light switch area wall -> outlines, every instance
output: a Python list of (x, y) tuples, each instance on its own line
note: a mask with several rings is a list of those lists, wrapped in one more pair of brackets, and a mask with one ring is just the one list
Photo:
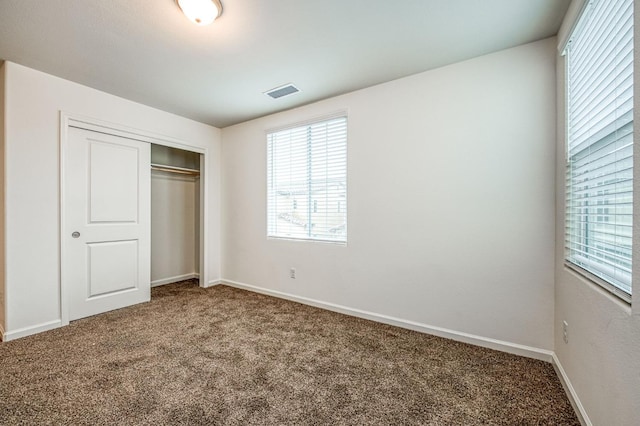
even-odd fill
[[(640, 338), (640, 293), (637, 244), (634, 242), (633, 300), (631, 306), (564, 266), (565, 220), (565, 134), (566, 107), (565, 56), (557, 56), (557, 87), (558, 109), (556, 188), (556, 209), (555, 312), (555, 342), (554, 349), (557, 359), (580, 401), (584, 415), (589, 419), (585, 424), (602, 425), (636, 425), (640, 416)], [(637, 55), (634, 59), (634, 81), (640, 81), (640, 69)], [(634, 212), (639, 211), (640, 197), (634, 196)], [(637, 100), (640, 94), (640, 86), (636, 82), (634, 95)], [(640, 118), (640, 112), (636, 106), (634, 111), (636, 124)], [(638, 188), (638, 173), (634, 173), (634, 188)], [(638, 229), (637, 216), (634, 216), (634, 235)], [(568, 330), (567, 340), (562, 328), (565, 322)], [(636, 32), (634, 42), (636, 46), (640, 43), (639, 36)], [(635, 156), (637, 160), (639, 152), (636, 138)], [(636, 28), (640, 18), (636, 13)]]
[(160, 285), (192, 277), (199, 272), (198, 251), (199, 239), (197, 238), (199, 182), (198, 178), (157, 171), (152, 171), (151, 186), (151, 286)]

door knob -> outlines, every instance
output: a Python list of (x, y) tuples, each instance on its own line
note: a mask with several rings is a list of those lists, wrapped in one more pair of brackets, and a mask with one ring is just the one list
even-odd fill
[(76, 231), (75, 230), (72, 234), (72, 237), (75, 238), (79, 238), (80, 236), (80, 232)]

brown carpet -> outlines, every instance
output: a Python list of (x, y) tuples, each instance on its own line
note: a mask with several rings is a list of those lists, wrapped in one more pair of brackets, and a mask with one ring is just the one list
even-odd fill
[(70, 326), (10, 342), (0, 344), (0, 424), (111, 425), (165, 424), (222, 425), (465, 425), (488, 424), (513, 425), (579, 425), (577, 419), (550, 364), (380, 324), (224, 286), (202, 289), (188, 281), (152, 289), (152, 302), (73, 322)]

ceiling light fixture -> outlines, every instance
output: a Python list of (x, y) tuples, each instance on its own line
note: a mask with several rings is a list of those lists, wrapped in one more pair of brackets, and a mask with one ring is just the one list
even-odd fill
[(178, 5), (187, 18), (196, 24), (202, 26), (210, 24), (218, 17), (222, 14), (222, 5), (220, 0), (176, 0)]

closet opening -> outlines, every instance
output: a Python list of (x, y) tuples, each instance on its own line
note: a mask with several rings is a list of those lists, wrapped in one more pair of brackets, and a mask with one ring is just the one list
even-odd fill
[(199, 284), (201, 263), (200, 258), (201, 243), (200, 239), (201, 213), (201, 188), (200, 171), (203, 160), (201, 154), (176, 148), (151, 143), (151, 246), (150, 273), (151, 287), (187, 280), (193, 280)]
[(208, 194), (207, 173), (209, 158), (207, 148), (189, 144), (160, 135), (80, 116), (74, 116), (62, 112), (60, 116), (60, 318), (60, 325), (68, 325), (70, 321), (149, 301), (151, 287), (189, 279), (201, 287), (210, 286), (207, 267)]

